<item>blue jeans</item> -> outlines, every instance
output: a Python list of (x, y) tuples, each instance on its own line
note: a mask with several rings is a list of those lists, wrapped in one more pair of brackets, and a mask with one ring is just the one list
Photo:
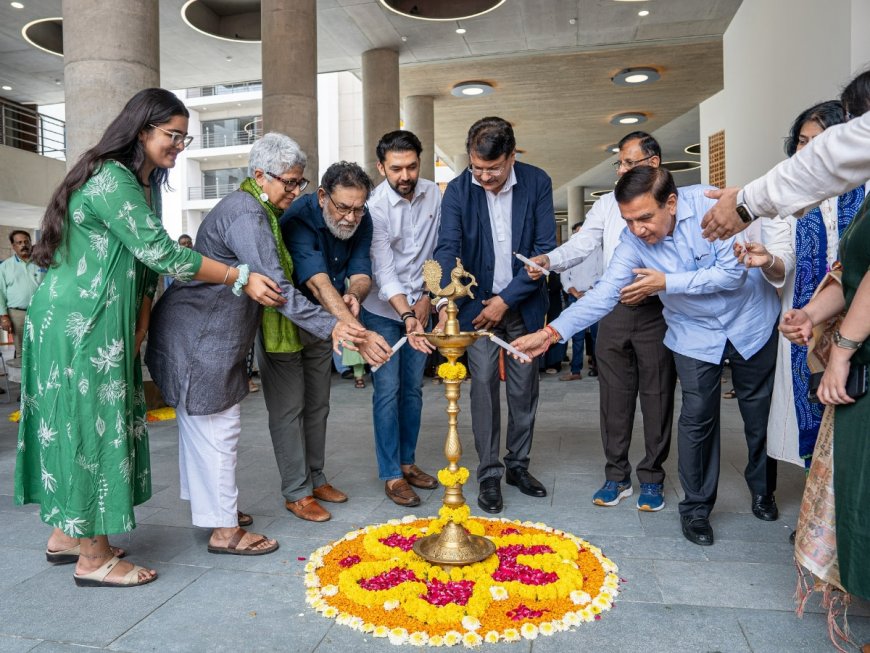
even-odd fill
[[(375, 450), (380, 479), (385, 481), (403, 478), (401, 466), (415, 463), (415, 451), (421, 422), (423, 374), (427, 356), (405, 344), (388, 362), (372, 374), (373, 392), (373, 415)], [(363, 308), (360, 317), (367, 328), (378, 333), (391, 345), (405, 335), (404, 325), (398, 321), (373, 314)]]
[[(580, 374), (583, 368), (583, 364), (586, 330), (591, 334), (592, 349), (589, 353), (594, 358), (594, 344), (597, 337), (598, 323), (595, 323), (586, 329), (573, 335), (571, 341), (572, 345), (571, 374)], [(578, 300), (572, 296), (568, 295), (567, 303), (569, 307)]]

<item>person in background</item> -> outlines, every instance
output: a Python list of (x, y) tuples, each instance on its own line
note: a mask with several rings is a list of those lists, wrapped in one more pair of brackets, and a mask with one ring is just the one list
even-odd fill
[[(193, 248), (193, 239), (187, 234), (181, 234), (177, 240), (178, 244), (183, 247), (189, 248)], [(163, 284), (164, 290), (168, 289), (173, 282), (174, 278), (168, 275), (163, 276)]]
[[(31, 238), (28, 232), (21, 230), (14, 230), (8, 235), (14, 254), (0, 264), (0, 328), (13, 335), (15, 348), (13, 361), (8, 361), (9, 365), (20, 366), (24, 331), (25, 314), (34, 293), (45, 276), (45, 269), (35, 264), (31, 259)], [(0, 393), (6, 392), (0, 388)]]

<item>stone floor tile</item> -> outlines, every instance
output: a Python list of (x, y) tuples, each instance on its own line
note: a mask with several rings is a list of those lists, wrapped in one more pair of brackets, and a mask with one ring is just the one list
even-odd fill
[[(754, 653), (781, 653), (785, 651), (835, 651), (828, 637), (828, 628), (826, 615), (817, 613), (805, 613), (803, 618), (799, 618), (792, 612), (780, 612), (743, 610), (738, 613), (738, 620), (747, 639)], [(850, 616), (848, 621), (854, 641), (860, 644), (870, 642), (870, 618)]]

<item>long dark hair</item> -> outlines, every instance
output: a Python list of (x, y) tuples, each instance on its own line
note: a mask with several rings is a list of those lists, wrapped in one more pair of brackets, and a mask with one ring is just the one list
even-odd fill
[(800, 132), (804, 124), (808, 122), (815, 122), (823, 131), (830, 127), (846, 121), (843, 105), (838, 101), (832, 100), (817, 104), (805, 110), (795, 119), (785, 140), (784, 152), (790, 157), (796, 153), (799, 142)]
[[(168, 122), (174, 115), (189, 117), (189, 112), (179, 98), (169, 91), (159, 88), (149, 88), (139, 92), (130, 99), (120, 113), (107, 128), (98, 143), (82, 155), (65, 177), (52, 196), (41, 223), (41, 238), (34, 248), (32, 257), (37, 266), (48, 267), (53, 265), (56, 252), (64, 241), (69, 199), (73, 192), (86, 183), (89, 178), (95, 174), (106, 160), (117, 160), (138, 176), (145, 162), (145, 151), (139, 139), (140, 132), (153, 130), (152, 125), (158, 125)], [(166, 186), (169, 172), (164, 168), (156, 168), (150, 175), (150, 183)]]

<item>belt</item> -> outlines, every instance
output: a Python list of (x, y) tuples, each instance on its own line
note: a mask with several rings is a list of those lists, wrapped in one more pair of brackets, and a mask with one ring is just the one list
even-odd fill
[(626, 307), (631, 308), (639, 308), (656, 302), (660, 303), (660, 299), (655, 295), (652, 295), (647, 297), (639, 302), (635, 304), (626, 304), (620, 301), (620, 304)]
[(9, 306), (8, 309), (22, 311), (22, 312), (26, 312), (27, 308), (26, 307), (24, 308), (13, 307)]

